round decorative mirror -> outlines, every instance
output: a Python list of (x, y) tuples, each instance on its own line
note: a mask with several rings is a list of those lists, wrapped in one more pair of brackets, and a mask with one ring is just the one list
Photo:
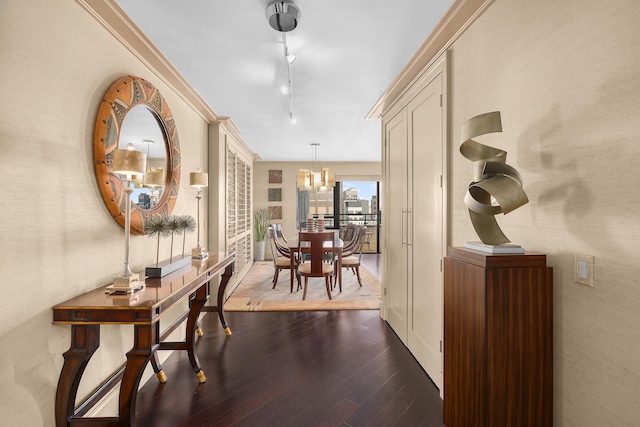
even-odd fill
[(100, 105), (96, 120), (94, 134), (94, 158), (96, 177), (101, 194), (110, 213), (119, 224), (124, 227), (125, 217), (126, 197), (120, 177), (111, 172), (111, 157), (113, 150), (131, 148), (144, 153), (147, 158), (147, 167), (144, 174), (133, 178), (134, 188), (131, 211), (131, 232), (135, 234), (144, 234), (145, 224), (150, 217), (157, 214), (169, 215), (173, 209), (178, 195), (180, 175), (180, 151), (176, 126), (169, 108), (159, 91), (149, 82), (141, 78), (129, 76), (119, 79), (110, 87)]

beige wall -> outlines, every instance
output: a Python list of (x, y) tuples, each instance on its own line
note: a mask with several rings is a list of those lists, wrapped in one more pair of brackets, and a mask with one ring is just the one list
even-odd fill
[[(254, 204), (254, 210), (260, 208), (279, 205), (283, 206), (283, 219), (272, 222), (282, 222), (285, 236), (294, 236), (296, 231), (296, 176), (298, 169), (311, 167), (309, 162), (276, 162), (256, 161), (254, 165), (254, 172), (253, 176), (254, 186), (253, 196)], [(336, 175), (336, 180), (369, 181), (381, 181), (381, 162), (323, 162), (321, 166), (332, 168)], [(268, 173), (270, 169), (282, 170), (282, 184), (268, 184)], [(282, 202), (268, 202), (268, 188), (282, 188)], [(372, 143), (372, 149), (379, 150), (379, 142)]]
[[(158, 87), (171, 109), (176, 121), (182, 153), (182, 173), (179, 193), (174, 213), (196, 215), (196, 197), (188, 185), (188, 173), (198, 167), (207, 168), (207, 124), (182, 99), (130, 53), (76, 3), (71, 1), (36, 1), (4, 0), (0, 17), (0, 85), (2, 96), (0, 107), (0, 183), (3, 200), (0, 227), (0, 285), (2, 292), (0, 315), (0, 412), (3, 426), (50, 426), (54, 424), (54, 397), (63, 357), (70, 344), (70, 326), (52, 326), (52, 305), (110, 282), (123, 268), (123, 229), (112, 219), (103, 203), (94, 177), (92, 139), (94, 121), (101, 98), (114, 80), (126, 75), (142, 76)], [(131, 327), (101, 327), (102, 343), (88, 367), (80, 387), (79, 395), (84, 395), (125, 361), (124, 353), (132, 347)], [(131, 243), (131, 269), (138, 271), (155, 261), (155, 241), (144, 236), (133, 236)], [(195, 247), (196, 235), (187, 237), (187, 248)], [(162, 241), (161, 248), (168, 258), (168, 241)]]
[[(640, 6), (635, 0), (611, 2), (552, 1), (498, 0), (453, 46), (449, 63), (450, 71), (450, 242), (455, 246), (476, 238), (461, 199), (472, 176), (471, 165), (457, 151), (461, 126), (470, 116), (501, 109), (504, 132), (481, 140), (509, 151), (508, 162), (522, 173), (531, 203), (498, 220), (508, 237), (530, 250), (545, 252), (554, 271), (555, 299), (554, 376), (555, 426), (640, 426), (640, 330), (638, 269), (640, 226), (636, 212), (640, 198), (635, 184), (640, 181), (639, 156), (640, 46), (637, 41)], [(174, 213), (196, 215), (196, 200), (188, 185), (188, 174), (207, 158), (207, 124), (184, 101), (124, 48), (73, 1), (4, 1), (0, 18), (0, 85), (3, 96), (0, 106), (0, 179), (3, 198), (3, 220), (0, 224), (0, 284), (4, 298), (0, 312), (0, 411), (5, 426), (53, 425), (54, 396), (64, 351), (69, 347), (69, 326), (52, 326), (52, 305), (109, 282), (122, 269), (122, 231), (105, 209), (93, 176), (91, 143), (93, 122), (101, 97), (113, 81), (124, 75), (138, 75), (156, 84), (169, 104), (177, 122), (183, 156), (181, 188)], [(83, 396), (124, 361), (124, 353), (132, 346), (129, 328), (102, 327), (102, 344), (88, 368), (79, 393)], [(267, 169), (283, 169), (283, 202), (286, 234), (295, 231), (295, 173), (299, 164), (256, 161), (254, 165), (254, 199), (256, 207), (267, 206)], [(573, 254), (595, 255), (595, 288), (573, 284)], [(131, 264), (137, 272), (154, 260), (154, 242), (144, 236), (132, 237)], [(380, 164), (354, 171), (355, 164), (347, 164), (350, 175), (380, 175)], [(195, 246), (195, 235), (190, 235), (187, 247)], [(340, 176), (342, 166), (336, 163), (333, 167)]]
[[(640, 221), (639, 216), (640, 100), (640, 3), (635, 0), (622, 0), (613, 2), (498, 0), (454, 45), (450, 53), (450, 195), (451, 244), (457, 246), (476, 238), (462, 197), (472, 177), (472, 164), (458, 153), (460, 130), (466, 120), (478, 114), (496, 110), (502, 111), (503, 133), (484, 136), (478, 141), (507, 150), (508, 160), (522, 175), (530, 203), (497, 220), (509, 238), (529, 250), (547, 253), (549, 266), (554, 267), (554, 426), (640, 426), (640, 278), (638, 264), (640, 257)], [(595, 255), (595, 288), (590, 288), (573, 282), (573, 254)]]

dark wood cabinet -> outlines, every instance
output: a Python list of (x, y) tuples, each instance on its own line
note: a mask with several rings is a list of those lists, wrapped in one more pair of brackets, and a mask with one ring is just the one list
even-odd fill
[(447, 427), (471, 427), (475, 426), (496, 427), (508, 426), (519, 427), (552, 427), (553, 307), (552, 269), (546, 266), (546, 254), (491, 254), (463, 248), (449, 248), (445, 260), (444, 281), (444, 422)]

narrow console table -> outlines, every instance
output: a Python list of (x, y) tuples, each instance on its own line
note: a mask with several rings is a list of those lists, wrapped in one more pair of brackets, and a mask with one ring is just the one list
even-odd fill
[(546, 256), (542, 254), (491, 254), (463, 248), (448, 248), (444, 271), (444, 397), (443, 408), (444, 422), (447, 427), (486, 427), (503, 426), (526, 427), (552, 427), (553, 306), (552, 269), (546, 266)]
[[(57, 388), (55, 405), (56, 423), (58, 427), (74, 425), (135, 426), (136, 393), (145, 367), (150, 360), (160, 382), (167, 380), (156, 356), (157, 350), (186, 350), (193, 370), (201, 384), (207, 380), (201, 368), (195, 349), (196, 334), (201, 335), (197, 320), (210, 294), (210, 279), (217, 274), (222, 273), (217, 299), (217, 309), (221, 323), (227, 335), (231, 333), (224, 316), (223, 306), (225, 289), (234, 271), (234, 253), (210, 253), (205, 260), (193, 260), (191, 264), (163, 278), (147, 278), (145, 288), (130, 295), (107, 295), (104, 287), (89, 292), (53, 307), (54, 324), (71, 324), (71, 346), (64, 354), (64, 363)], [(75, 403), (78, 387), (85, 368), (100, 344), (100, 325), (127, 324), (134, 326), (134, 346), (128, 353), (120, 388), (118, 417), (88, 418), (77, 416)], [(186, 339), (182, 342), (161, 342), (159, 320), (185, 298), (189, 299), (189, 310), (186, 323)]]

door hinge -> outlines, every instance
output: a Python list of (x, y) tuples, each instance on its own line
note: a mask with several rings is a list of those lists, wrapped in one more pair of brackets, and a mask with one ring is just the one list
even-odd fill
[(443, 175), (440, 175), (440, 186), (442, 189), (443, 185)]
[(440, 270), (442, 273), (443, 269), (443, 261), (444, 260), (440, 259)]
[(384, 296), (388, 295), (387, 294), (387, 289), (385, 286), (384, 291)]
[(443, 350), (443, 343), (441, 339), (440, 341), (440, 351), (442, 354)]
[(443, 96), (444, 95), (440, 94), (440, 107), (444, 106), (443, 105)]

